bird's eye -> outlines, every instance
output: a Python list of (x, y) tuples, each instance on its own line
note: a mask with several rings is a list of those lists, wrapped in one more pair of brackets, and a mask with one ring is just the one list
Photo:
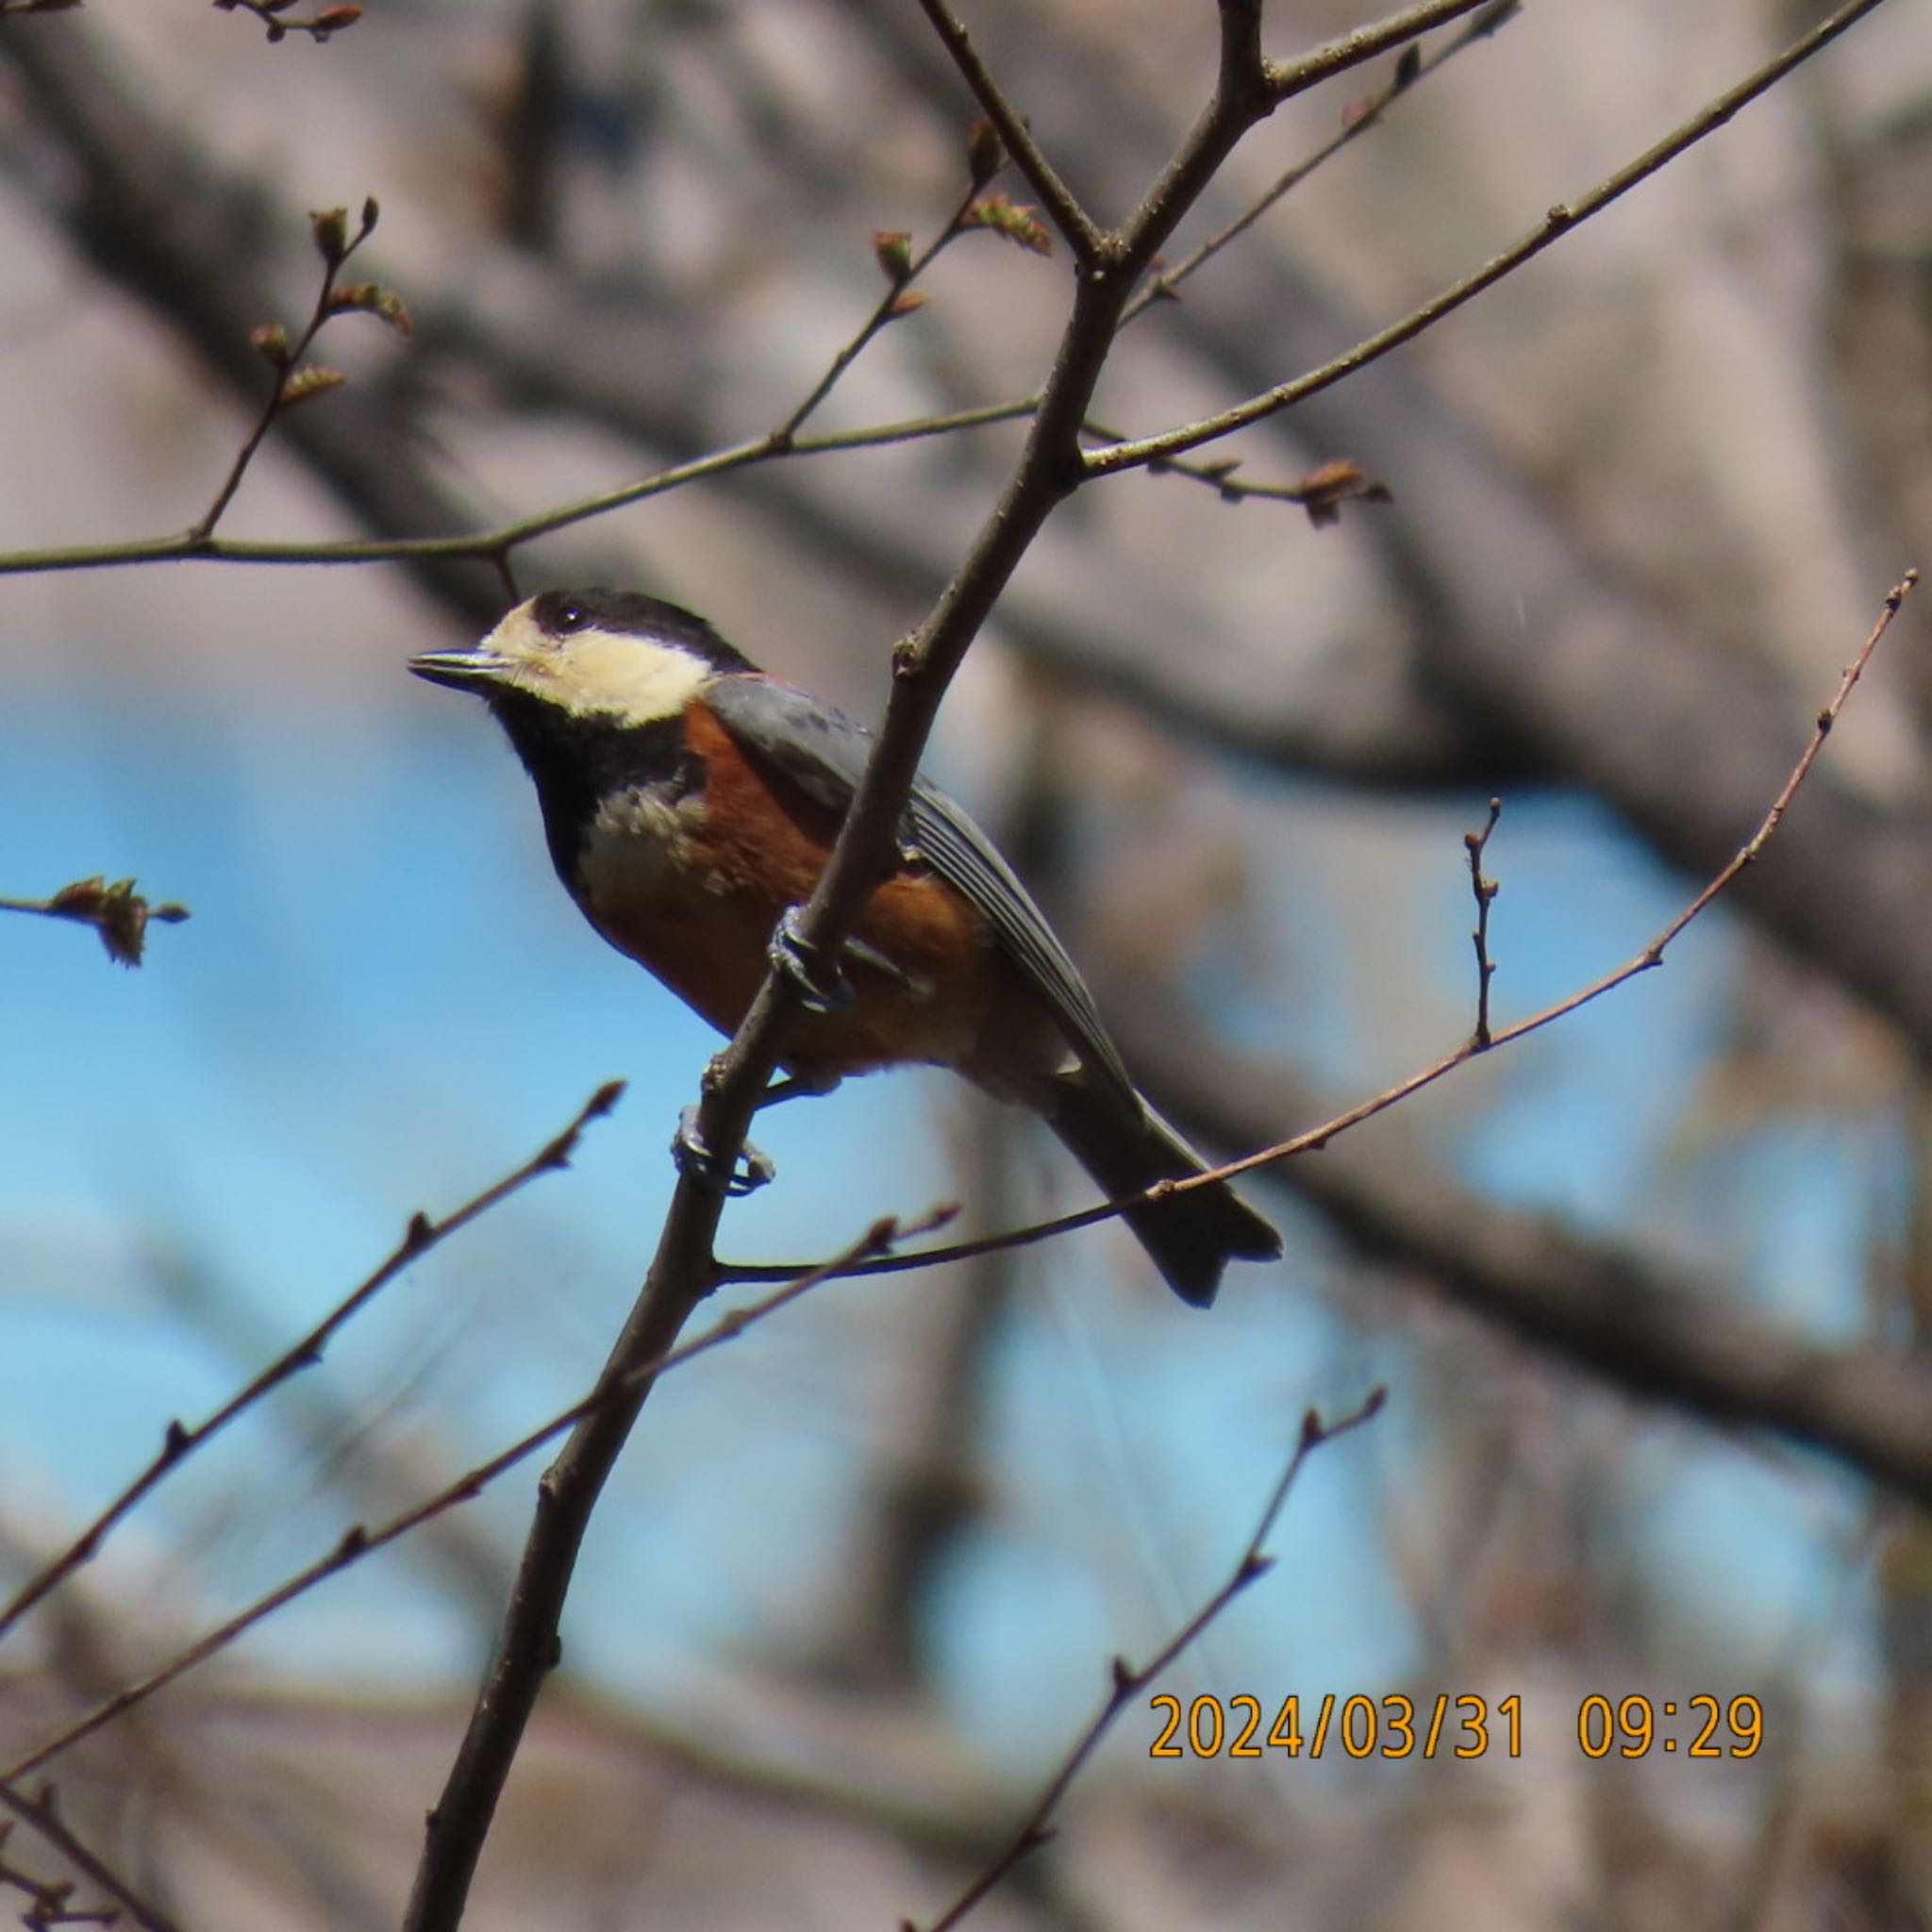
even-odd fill
[(538, 629), (548, 641), (558, 641), (589, 627), (592, 622), (591, 614), (582, 599), (560, 591), (543, 593), (536, 602), (533, 612)]

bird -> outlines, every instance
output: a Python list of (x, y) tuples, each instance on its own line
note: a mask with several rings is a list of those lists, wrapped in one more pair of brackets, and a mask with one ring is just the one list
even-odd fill
[[(416, 655), (408, 666), (420, 678), (483, 698), (534, 782), (554, 869), (592, 928), (724, 1034), (735, 1032), (774, 962), (800, 981), (807, 1002), (783, 1043), (780, 1078), (760, 1101), (832, 1091), (843, 1077), (905, 1064), (934, 1063), (1041, 1117), (1111, 1201), (1205, 1173), (1206, 1162), (1140, 1093), (1105, 1028), (1092, 995), (1041, 911), (990, 839), (957, 803), (921, 775), (897, 828), (896, 864), (864, 907), (831, 974), (806, 953), (793, 922), (822, 874), (870, 755), (874, 735), (833, 707), (764, 673), (694, 612), (645, 593), (602, 589), (545, 591), (516, 605), (475, 648)], [(1281, 1234), (1223, 1179), (1126, 1208), (1123, 1217), (1168, 1284), (1188, 1305), (1210, 1306), (1229, 1260), (1271, 1261), (1282, 1254)], [(707, 1171), (690, 1108), (675, 1146), (687, 1171)], [(749, 1152), (747, 1173), (709, 1176), (737, 1192), (770, 1178), (770, 1162)]]

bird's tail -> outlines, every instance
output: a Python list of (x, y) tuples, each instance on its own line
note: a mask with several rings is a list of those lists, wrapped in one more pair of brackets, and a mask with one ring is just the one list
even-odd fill
[[(1045, 1118), (1060, 1139), (1109, 1199), (1133, 1194), (1165, 1179), (1179, 1179), (1205, 1172), (1206, 1163), (1169, 1124), (1136, 1096), (1070, 1072), (1055, 1078)], [(1266, 1260), (1280, 1257), (1283, 1238), (1271, 1223), (1247, 1206), (1224, 1180), (1125, 1211), (1124, 1218), (1172, 1289), (1191, 1306), (1211, 1305), (1226, 1263), (1233, 1258)]]

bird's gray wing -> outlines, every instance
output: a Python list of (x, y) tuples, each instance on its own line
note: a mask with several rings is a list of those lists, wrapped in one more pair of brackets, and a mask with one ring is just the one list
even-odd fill
[[(960, 806), (922, 776), (916, 781), (899, 828), (901, 846), (925, 862), (986, 918), (1003, 950), (1042, 997), (1084, 1067), (1112, 1077), (1131, 1092), (1133, 1086), (1106, 1031), (1089, 990), (1041, 910), (994, 846)], [(815, 801), (841, 815), (847, 809), (871, 754), (874, 735), (842, 713), (801, 691), (763, 676), (726, 675), (709, 685), (705, 697), (722, 724), (746, 752), (781, 773)]]

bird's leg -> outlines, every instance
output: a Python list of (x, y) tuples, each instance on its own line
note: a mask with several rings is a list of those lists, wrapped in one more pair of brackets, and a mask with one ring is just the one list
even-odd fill
[(738, 1162), (724, 1168), (698, 1133), (698, 1108), (690, 1105), (681, 1111), (677, 1131), (670, 1146), (679, 1174), (729, 1197), (748, 1195), (775, 1178), (776, 1169), (771, 1158), (747, 1142)]
[(819, 948), (807, 943), (798, 931), (801, 906), (790, 907), (775, 926), (767, 951), (773, 965), (787, 975), (799, 990), (807, 1010), (827, 1015), (849, 1008), (856, 996), (850, 983), (836, 967), (828, 970)]

